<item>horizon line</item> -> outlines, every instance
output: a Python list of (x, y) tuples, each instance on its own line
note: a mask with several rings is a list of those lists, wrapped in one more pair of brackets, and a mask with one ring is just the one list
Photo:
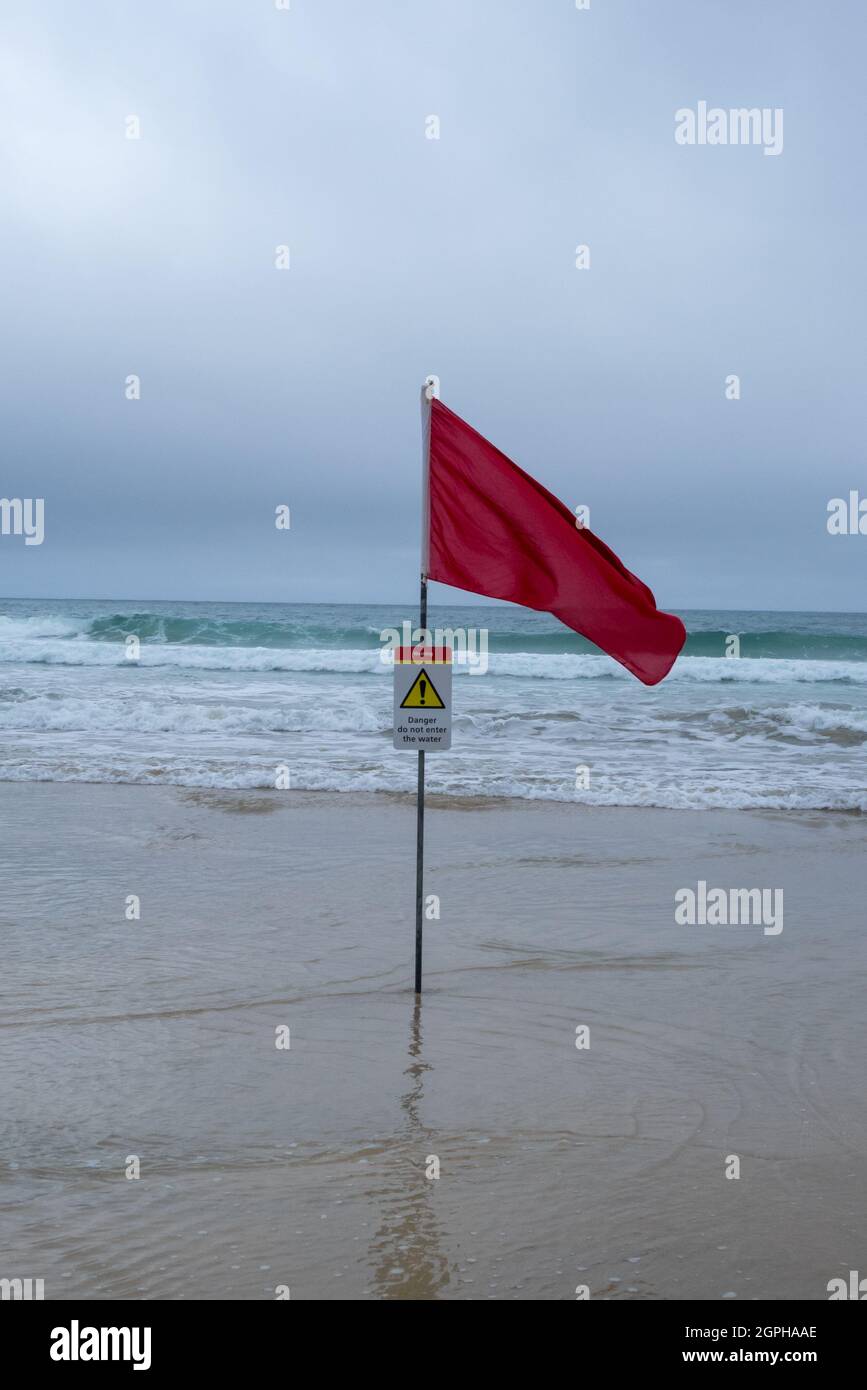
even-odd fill
[[(320, 607), (358, 607), (373, 608), (418, 607), (417, 596), (407, 604), (404, 600), (387, 600), (365, 601), (361, 600), (229, 599), (220, 598), (198, 599), (177, 597), (161, 598), (139, 595), (133, 598), (112, 595), (108, 597), (27, 595), (29, 596), (0, 596), (0, 604), (22, 602), (67, 603), (168, 603), (276, 606)], [(867, 610), (795, 608), (743, 608), (728, 606), (696, 606), (667, 604), (657, 611), (694, 612), (809, 614), (833, 616), (867, 616)], [(522, 612), (540, 612), (552, 617), (546, 610), (538, 610), (501, 600), (492, 600), (480, 595), (477, 602), (429, 603), (429, 607), (473, 608), (484, 607), (511, 609)]]

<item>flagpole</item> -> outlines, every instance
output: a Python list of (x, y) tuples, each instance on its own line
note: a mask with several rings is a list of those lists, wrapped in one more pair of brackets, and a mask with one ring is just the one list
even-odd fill
[[(425, 753), (423, 749), (418, 750), (417, 791), (417, 838), (416, 861), (416, 917), (415, 940), (415, 993), (420, 996), (422, 988), (423, 912), (424, 810), (425, 802)], [(419, 626), (425, 628), (427, 623), (427, 577), (422, 573), (420, 585), (420, 615)]]
[[(429, 472), (431, 399), (439, 397), (439, 379), (435, 376), (427, 376), (421, 392), (422, 458), (422, 520), (419, 619), (419, 627), (425, 635), (427, 627), (427, 596), (430, 518), (429, 503)], [(416, 910), (415, 949), (415, 992), (418, 997), (422, 991), (424, 822), (425, 782), (425, 754), (423, 749), (418, 750), (417, 797)], [(427, 640), (423, 634), (422, 643)]]

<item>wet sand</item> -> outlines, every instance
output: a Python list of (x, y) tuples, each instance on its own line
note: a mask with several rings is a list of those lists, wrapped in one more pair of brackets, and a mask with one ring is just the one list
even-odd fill
[[(167, 788), (3, 783), (0, 1050), (0, 1276), (44, 1278), (47, 1299), (272, 1299), (283, 1284), (295, 1299), (572, 1299), (581, 1283), (598, 1299), (827, 1299), (827, 1280), (863, 1267), (867, 1240), (867, 1106), (864, 1101), (867, 821), (851, 816), (595, 809), (529, 802), (429, 803), (426, 892), (440, 896), (441, 918), (425, 923), (425, 998), (418, 1009), (411, 988), (414, 917), (414, 805), (408, 798), (298, 793), (197, 793)], [(783, 888), (785, 928), (677, 926), (673, 895), (702, 878), (711, 886)], [(141, 898), (140, 921), (125, 918), (130, 894)], [(590, 1049), (575, 1049), (577, 1026), (590, 1027)], [(725, 1178), (728, 1156), (740, 1157), (740, 1179)], [(291, 1048), (275, 1047), (276, 1029), (291, 1029)], [(124, 1176), (131, 1155), (141, 1161), (140, 1179)], [(440, 1179), (426, 1177), (431, 1155), (439, 1158)]]

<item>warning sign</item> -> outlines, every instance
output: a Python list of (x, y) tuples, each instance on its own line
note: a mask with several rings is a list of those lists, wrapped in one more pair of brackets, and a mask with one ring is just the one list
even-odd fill
[(443, 709), (445, 706), (434, 685), (427, 670), (423, 667), (414, 680), (400, 707), (404, 709), (411, 708), (436, 708)]
[(394, 747), (398, 749), (447, 750), (451, 743), (452, 653), (449, 647), (400, 647), (395, 651), (394, 670)]

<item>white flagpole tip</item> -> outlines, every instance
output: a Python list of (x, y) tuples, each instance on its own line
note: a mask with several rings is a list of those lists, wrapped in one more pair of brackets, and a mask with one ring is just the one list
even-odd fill
[(425, 380), (424, 385), (424, 395), (426, 400), (440, 399), (440, 380), (438, 376), (434, 375), (428, 375)]

